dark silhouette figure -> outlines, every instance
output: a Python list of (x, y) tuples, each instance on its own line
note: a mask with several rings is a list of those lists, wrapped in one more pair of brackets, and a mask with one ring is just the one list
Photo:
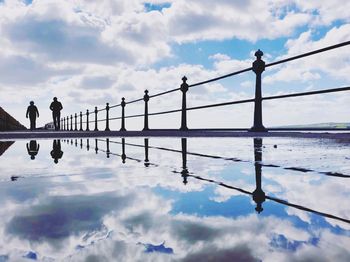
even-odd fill
[(40, 147), (36, 140), (31, 140), (30, 142), (26, 144), (28, 154), (30, 155), (32, 161), (33, 160), (34, 160), (36, 155), (38, 154), (39, 148)]
[(60, 130), (60, 112), (63, 108), (61, 103), (57, 100), (57, 97), (55, 97), (54, 96), (53, 101), (50, 106), (50, 110), (52, 111), (53, 120), (55, 128), (55, 130)]
[(34, 130), (36, 127), (36, 118), (39, 117), (39, 113), (37, 107), (35, 106), (33, 101), (30, 101), (30, 105), (28, 106), (26, 114), (26, 117), (27, 119), (29, 115), (30, 123), (30, 130)]
[(63, 151), (61, 149), (61, 141), (59, 140), (54, 140), (53, 143), (53, 149), (50, 153), (52, 158), (54, 159), (54, 163), (57, 164), (59, 159), (61, 159), (63, 155)]
[(262, 139), (260, 138), (254, 138), (254, 148), (255, 166), (256, 184), (256, 188), (253, 193), (253, 199), (257, 205), (255, 209), (259, 214), (263, 211), (262, 204), (265, 201), (266, 197), (261, 185), (261, 173), (262, 167), (261, 163), (262, 159)]

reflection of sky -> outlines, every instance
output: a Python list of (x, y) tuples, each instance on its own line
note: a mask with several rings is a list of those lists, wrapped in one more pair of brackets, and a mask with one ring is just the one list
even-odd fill
[[(182, 164), (180, 139), (154, 139), (149, 139), (149, 167), (144, 166), (144, 148), (126, 145), (126, 163), (122, 165), (122, 148), (120, 144), (110, 143), (111, 158), (106, 157), (106, 142), (98, 141), (99, 152), (95, 154), (95, 139), (89, 139), (89, 152), (84, 138), (82, 150), (78, 138), (77, 145), (61, 141), (63, 155), (56, 165), (50, 154), (53, 144), (51, 140), (39, 140), (40, 148), (35, 160), (31, 160), (26, 150), (26, 141), (16, 141), (0, 158), (1, 171), (0, 178), (0, 202), (2, 206), (0, 217), (3, 222), (0, 227), (0, 261), (30, 259), (44, 260), (70, 258), (81, 261), (107, 261), (112, 259), (154, 261), (181, 260), (185, 261), (202, 260), (211, 256), (222, 261), (235, 257), (245, 261), (301, 260), (305, 259), (343, 261), (349, 260), (350, 228), (347, 223), (287, 206), (267, 199), (262, 203), (263, 211), (257, 215), (252, 195), (217, 185), (223, 183), (252, 193), (256, 188), (253, 143), (252, 139), (187, 139), (187, 168), (190, 175), (185, 186), (181, 176)], [(332, 143), (328, 141), (307, 140), (296, 143), (295, 149), (290, 139), (263, 139), (262, 163), (278, 165), (280, 167), (262, 167), (262, 188), (266, 195), (346, 219), (350, 219), (350, 206), (333, 203), (345, 203), (349, 202), (347, 178), (327, 176), (320, 172), (329, 171), (350, 175), (349, 166), (343, 165), (349, 154), (344, 143)], [(306, 167), (315, 171), (305, 173), (284, 169), (284, 167)], [(143, 145), (144, 139), (128, 138), (127, 143)], [(171, 148), (181, 152), (172, 152), (153, 147)], [(190, 153), (198, 153), (217, 157), (199, 156)], [(315, 154), (318, 145), (322, 156)], [(212, 181), (198, 180), (195, 175)], [(18, 176), (17, 181), (11, 181), (11, 176)], [(110, 141), (122, 141), (116, 137)]]

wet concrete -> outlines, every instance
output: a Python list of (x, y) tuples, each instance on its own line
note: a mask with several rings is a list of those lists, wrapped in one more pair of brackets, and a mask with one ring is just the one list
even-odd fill
[(172, 130), (160, 130), (138, 131), (49, 131), (45, 130), (27, 131), (0, 132), (0, 139), (16, 139), (39, 138), (67, 138), (90, 137), (285, 137), (310, 138), (343, 139), (341, 140), (350, 141), (350, 132), (339, 132), (335, 133), (323, 132), (277, 132), (279, 131), (271, 132), (259, 132), (235, 131), (215, 131), (202, 129), (204, 130), (190, 130), (186, 131)]

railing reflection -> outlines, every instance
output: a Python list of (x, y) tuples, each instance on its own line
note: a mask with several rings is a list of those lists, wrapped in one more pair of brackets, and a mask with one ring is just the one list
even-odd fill
[(145, 138), (144, 141), (145, 154), (144, 165), (145, 167), (149, 167), (150, 163), (149, 162), (148, 154), (149, 150), (149, 139), (147, 138)]
[(255, 202), (257, 206), (256, 206), (255, 210), (259, 213), (263, 211), (262, 204), (265, 200), (265, 194), (263, 190), (262, 191), (261, 180), (261, 175), (262, 167), (261, 163), (262, 159), (262, 139), (260, 138), (254, 138), (254, 156), (255, 164), (254, 162), (255, 170), (255, 174), (256, 188), (253, 193), (253, 199)]
[[(181, 153), (182, 161), (181, 172), (173, 171), (175, 173), (180, 173), (185, 185), (189, 183), (188, 178), (193, 178), (211, 183), (230, 189), (237, 191), (244, 194), (250, 195), (256, 204), (255, 210), (260, 213), (264, 210), (262, 206), (263, 203), (266, 199), (280, 204), (329, 218), (345, 222), (350, 224), (350, 220), (330, 214), (322, 212), (302, 206), (303, 205), (294, 204), (282, 199), (275, 197), (266, 195), (262, 188), (262, 167), (266, 166), (262, 164), (262, 150), (263, 140), (260, 138), (254, 138), (254, 156), (255, 178), (256, 187), (253, 192), (218, 181), (191, 174), (188, 170), (187, 157), (188, 154), (201, 157), (210, 157), (216, 159), (224, 159), (240, 162), (243, 161), (235, 158), (225, 158), (203, 154), (187, 152), (187, 138), (181, 138), (181, 150), (177, 150), (163, 147), (153, 147), (149, 146), (149, 140), (145, 138), (144, 145), (126, 143), (123, 137), (120, 142), (100, 139), (96, 140), (105, 141), (107, 150), (97, 149), (100, 151), (107, 153), (111, 155), (120, 156), (124, 164), (126, 159), (142, 162), (142, 160), (135, 158), (127, 157), (125, 151), (126, 144), (127, 145), (138, 147), (144, 147), (145, 156), (144, 163), (145, 167), (149, 167), (150, 165), (159, 166), (158, 164), (150, 163), (148, 150), (151, 148), (172, 152)], [(122, 144), (122, 154), (112, 153), (109, 149), (109, 143)], [(87, 150), (89, 141), (87, 138)], [(267, 166), (271, 167), (271, 165), (265, 165)]]
[(188, 182), (187, 179), (189, 176), (189, 172), (187, 168), (187, 139), (185, 138), (181, 138), (182, 156), (182, 168), (181, 175), (183, 179), (183, 183), (185, 186)]

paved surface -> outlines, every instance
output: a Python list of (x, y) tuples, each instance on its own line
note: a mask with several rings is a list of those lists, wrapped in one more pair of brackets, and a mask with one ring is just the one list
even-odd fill
[(267, 132), (259, 132), (235, 131), (222, 131), (200, 130), (178, 131), (180, 130), (161, 130), (139, 131), (47, 131), (45, 130), (31, 131), (25, 131), (0, 132), (0, 140), (42, 138), (65, 138), (88, 137), (288, 137), (311, 138), (343, 139), (350, 140), (350, 132), (335, 132), (331, 133), (325, 132), (292, 132), (288, 131), (284, 132), (273, 131)]

